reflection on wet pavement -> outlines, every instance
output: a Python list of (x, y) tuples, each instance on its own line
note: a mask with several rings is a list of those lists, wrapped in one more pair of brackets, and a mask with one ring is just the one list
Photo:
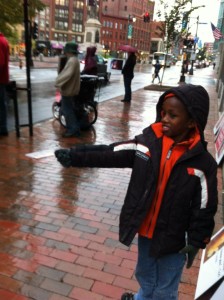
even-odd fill
[[(136, 291), (139, 287), (134, 277), (134, 271), (137, 254), (136, 240), (130, 248), (125, 247), (118, 242), (118, 236), (119, 214), (125, 195), (131, 172), (129, 169), (81, 169), (77, 168), (65, 169), (51, 156), (35, 159), (26, 156), (27, 153), (46, 150), (54, 150), (58, 148), (67, 148), (80, 144), (90, 143), (95, 144), (107, 144), (120, 140), (126, 140), (133, 137), (155, 120), (155, 107), (161, 92), (141, 90), (133, 92), (133, 99), (131, 105), (121, 103), (122, 96), (98, 104), (99, 114), (97, 122), (91, 130), (82, 132), (81, 138), (62, 139), (62, 134), (64, 130), (57, 121), (53, 119), (34, 125), (34, 135), (30, 138), (28, 128), (21, 128), (21, 137), (17, 139), (14, 130), (5, 138), (0, 138), (0, 193), (0, 299), (29, 300), (27, 299), (52, 300), (80, 299), (85, 300), (95, 299), (99, 300), (120, 299), (120, 295), (126, 290)], [(195, 287), (195, 281), (189, 284), (183, 280), (183, 291), (185, 286), (191, 289), (191, 297)], [(210, 149), (213, 145), (211, 127), (207, 132), (210, 139)], [(184, 293), (180, 292), (179, 300), (184, 299)]]

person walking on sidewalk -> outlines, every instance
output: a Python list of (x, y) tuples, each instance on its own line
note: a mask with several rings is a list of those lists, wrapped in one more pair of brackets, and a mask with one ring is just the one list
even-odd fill
[(121, 102), (126, 102), (130, 103), (131, 101), (132, 96), (131, 85), (132, 80), (134, 77), (134, 68), (136, 64), (136, 56), (134, 52), (129, 52), (128, 55), (128, 57), (124, 66), (122, 70), (123, 77), (124, 83), (125, 92), (124, 99), (121, 100)]
[(73, 42), (69, 42), (65, 44), (64, 52), (67, 57), (66, 63), (64, 67), (58, 75), (55, 86), (59, 89), (62, 97), (61, 100), (61, 108), (65, 118), (67, 130), (62, 137), (67, 137), (80, 136), (80, 128), (79, 123), (73, 109), (75, 104), (75, 96), (77, 96), (80, 90), (80, 65), (79, 61), (77, 57), (78, 51), (78, 44)]
[(56, 159), (65, 167), (94, 167), (117, 168), (132, 168), (132, 174), (120, 216), (119, 233), (119, 241), (128, 247), (138, 232), (138, 257), (135, 275), (140, 286), (136, 294), (128, 292), (121, 295), (121, 300), (178, 300), (178, 288), (185, 263), (187, 268), (191, 267), (199, 249), (204, 249), (209, 242), (214, 228), (214, 216), (216, 212), (218, 200), (217, 191), (217, 165), (211, 154), (207, 151), (204, 133), (209, 111), (209, 97), (207, 91), (200, 85), (185, 84), (178, 87), (171, 88), (161, 95), (156, 107), (157, 114), (155, 122), (131, 140), (114, 143), (110, 145), (78, 145), (70, 149), (59, 149), (55, 151)]
[(6, 86), (9, 82), (9, 45), (7, 40), (1, 32), (0, 33), (0, 136), (6, 136), (8, 135), (7, 122), (7, 101)]
[(154, 83), (155, 78), (158, 78), (160, 84), (160, 82), (161, 82), (159, 74), (160, 70), (162, 66), (159, 61), (160, 60), (157, 60), (155, 65), (154, 66), (154, 71), (152, 83)]

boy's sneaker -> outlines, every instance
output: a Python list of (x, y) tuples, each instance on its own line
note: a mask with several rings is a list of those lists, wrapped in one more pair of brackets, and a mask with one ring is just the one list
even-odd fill
[(132, 293), (125, 293), (121, 296), (121, 300), (134, 300), (134, 294)]

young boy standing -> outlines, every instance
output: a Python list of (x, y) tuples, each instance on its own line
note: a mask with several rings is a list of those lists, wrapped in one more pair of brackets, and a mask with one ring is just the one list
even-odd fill
[(132, 173), (129, 185), (120, 216), (119, 240), (128, 247), (138, 232), (138, 258), (136, 270), (136, 275), (140, 288), (136, 294), (126, 293), (122, 295), (121, 300), (178, 300), (178, 287), (185, 262), (187, 261), (187, 268), (190, 268), (197, 253), (200, 248), (204, 249), (209, 242), (214, 228), (214, 218), (217, 208), (217, 166), (215, 160), (207, 151), (203, 133), (207, 122), (209, 107), (209, 95), (202, 86), (188, 84), (172, 88), (164, 93), (159, 99), (157, 106), (157, 114), (156, 121), (132, 140), (120, 142), (109, 145), (91, 145), (77, 146), (73, 148), (56, 150), (55, 154), (59, 162), (65, 167), (79, 167), (132, 168)]

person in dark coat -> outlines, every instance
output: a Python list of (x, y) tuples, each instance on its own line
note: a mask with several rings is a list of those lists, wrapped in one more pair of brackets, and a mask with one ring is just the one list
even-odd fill
[(126, 102), (130, 103), (132, 98), (131, 84), (132, 80), (134, 77), (134, 69), (136, 62), (136, 56), (134, 52), (129, 52), (128, 54), (128, 58), (122, 70), (123, 77), (124, 83), (125, 92), (124, 99), (121, 100), (121, 102)]
[(94, 46), (90, 47), (87, 47), (86, 55), (85, 60), (85, 66), (81, 74), (93, 75), (97, 75), (97, 62), (95, 53), (97, 48)]
[(152, 83), (154, 83), (155, 78), (158, 78), (159, 84), (161, 82), (159, 74), (160, 70), (162, 67), (162, 66), (159, 61), (160, 60), (157, 60), (155, 65), (154, 66), (154, 71)]
[(155, 122), (145, 129), (131, 140), (118, 142), (108, 145), (77, 145), (70, 149), (60, 149), (55, 151), (56, 159), (65, 167), (90, 167), (119, 168), (133, 168), (123, 207), (120, 214), (119, 237), (120, 242), (129, 247), (137, 233), (138, 235), (138, 259), (135, 274), (140, 287), (136, 294), (128, 292), (122, 295), (121, 300), (165, 300), (178, 300), (178, 288), (185, 263), (187, 268), (191, 267), (199, 249), (204, 249), (209, 242), (214, 230), (214, 217), (217, 210), (218, 199), (217, 184), (217, 164), (207, 149), (204, 134), (209, 111), (209, 97), (207, 91), (200, 85), (185, 84), (180, 86), (171, 88), (161, 95), (156, 107), (157, 116)]
[(0, 33), (0, 136), (6, 136), (8, 135), (7, 122), (7, 100), (6, 87), (9, 82), (9, 45), (7, 40), (1, 32)]

